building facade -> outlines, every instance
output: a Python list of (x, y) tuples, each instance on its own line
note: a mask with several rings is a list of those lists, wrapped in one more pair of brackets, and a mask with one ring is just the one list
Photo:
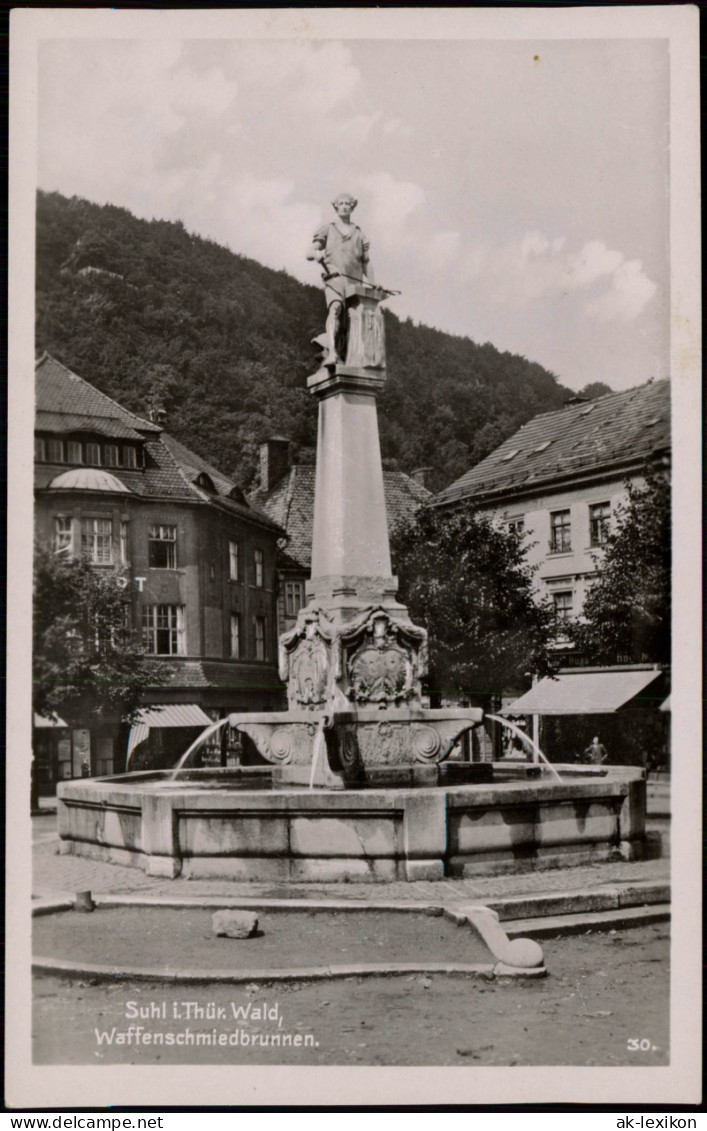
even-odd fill
[[(643, 485), (647, 473), (669, 474), (671, 447), (669, 381), (663, 380), (589, 401), (574, 398), (565, 408), (533, 418), (476, 466), (434, 498), (436, 506), (449, 507), (471, 500), (479, 511), (525, 535), (528, 563), (534, 567), (537, 598), (552, 601), (560, 623), (581, 617), (585, 597), (601, 567), (602, 552), (622, 504), (628, 501), (627, 487)], [(651, 757), (666, 765), (668, 757), (667, 719), (657, 709), (668, 693), (669, 674), (650, 663), (632, 663), (630, 657), (617, 656), (611, 667), (591, 668), (561, 632), (555, 643), (560, 679), (544, 680), (518, 699), (521, 688), (508, 690), (503, 703), (508, 713), (533, 719), (533, 732), (550, 756), (567, 761), (579, 756), (599, 730), (615, 761), (647, 762)]]
[(170, 765), (191, 736), (199, 733), (209, 721), (235, 710), (268, 710), (283, 705), (283, 692), (277, 676), (276, 553), (281, 530), (269, 517), (246, 500), (238, 486), (168, 434), (159, 422), (144, 420), (127, 411), (46, 353), (36, 364), (35, 484), (35, 526), (38, 543), (68, 557), (85, 557), (97, 569), (117, 569), (124, 587), (126, 624), (139, 631), (146, 652), (168, 663), (173, 674), (167, 684), (144, 687), (142, 715), (128, 738), (116, 719), (89, 727), (80, 720), (64, 720), (66, 728), (47, 726), (47, 720), (36, 720), (35, 742), (40, 780), (46, 789), (62, 778), (123, 770), (129, 751), (134, 764)]
[(551, 598), (560, 619), (571, 619), (581, 614), (587, 590), (597, 575), (603, 546), (615, 520), (618, 507), (627, 500), (627, 484), (642, 484), (647, 468), (666, 472), (670, 463), (670, 382), (663, 380), (587, 402), (575, 400), (562, 409), (533, 418), (476, 466), (436, 496), (435, 505), (446, 507), (471, 499), (481, 513), (489, 515), (525, 534), (528, 562), (538, 570), (535, 575), (539, 598)]

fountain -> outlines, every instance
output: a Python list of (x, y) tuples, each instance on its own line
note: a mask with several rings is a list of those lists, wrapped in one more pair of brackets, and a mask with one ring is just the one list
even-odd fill
[(229, 726), (248, 735), (271, 770), (193, 771), (185, 776), (143, 772), (62, 784), (59, 790), (59, 831), (63, 851), (142, 866), (152, 875), (269, 880), (430, 879), (553, 864), (562, 859), (595, 859), (619, 848), (626, 856), (639, 853), (644, 831), (645, 789), (641, 771), (614, 769), (600, 782), (555, 781), (495, 782), (490, 764), (448, 760), (462, 733), (482, 723), (482, 711), (471, 708), (429, 709), (422, 705), (421, 684), (427, 666), (427, 636), (397, 599), (389, 549), (376, 406), (386, 379), (382, 302), (393, 293), (371, 283), (365, 240), (350, 219), (349, 197), (335, 200), (340, 221), (317, 232), (312, 256), (324, 265), (329, 312), (321, 366), (307, 382), (319, 411), (311, 582), (295, 626), (280, 638), (279, 665), (289, 702), (286, 712), (231, 714)]

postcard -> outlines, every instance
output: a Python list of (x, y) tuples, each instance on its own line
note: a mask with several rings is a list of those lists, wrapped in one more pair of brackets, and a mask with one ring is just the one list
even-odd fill
[(7, 1098), (13, 1109), (259, 1105), (499, 1105), (700, 1103), (700, 522), (699, 33), (696, 7), (635, 7), (164, 11), (17, 9), (11, 13), (10, 249)]

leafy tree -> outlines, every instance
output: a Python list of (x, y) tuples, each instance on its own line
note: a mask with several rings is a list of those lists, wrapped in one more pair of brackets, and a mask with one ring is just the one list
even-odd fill
[(393, 533), (393, 552), (400, 583), (400, 599), (407, 605), (414, 622), (428, 629), (430, 648), (429, 692), (461, 692), (482, 703), (500, 695), (505, 690), (526, 684), (529, 672), (544, 676), (553, 670), (549, 647), (557, 629), (554, 610), (534, 597), (531, 567), (527, 564), (523, 536), (495, 525), (490, 518), (478, 515), (470, 503), (451, 510), (429, 507), (420, 509), (413, 519)]
[(138, 705), (141, 691), (146, 684), (163, 682), (169, 678), (170, 665), (147, 659), (142, 648), (126, 625), (125, 593), (115, 570), (96, 570), (84, 559), (70, 560), (41, 548), (35, 554), (33, 639), (33, 710), (46, 718), (59, 714), (81, 719), (84, 724), (92, 719), (117, 718), (128, 721)]
[(670, 485), (664, 477), (649, 473), (643, 486), (627, 485), (628, 501), (617, 509), (615, 529), (609, 534), (603, 554), (595, 557), (600, 573), (586, 596), (580, 621), (573, 626), (572, 635), (577, 645), (590, 661), (598, 663), (637, 662), (670, 663), (671, 601), (671, 528)]
[(610, 386), (601, 381), (595, 381), (589, 383), (580, 390), (577, 395), (582, 398), (592, 400), (613, 392)]

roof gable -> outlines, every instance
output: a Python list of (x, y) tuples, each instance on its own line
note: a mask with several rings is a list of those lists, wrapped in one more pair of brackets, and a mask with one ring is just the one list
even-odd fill
[(110, 430), (113, 424), (116, 428), (116, 435), (125, 436), (128, 429), (128, 435), (140, 437), (160, 433), (161, 429), (156, 425), (139, 417), (125, 409), (45, 352), (35, 365), (35, 402), (39, 427), (41, 427), (41, 414), (52, 414), (46, 418), (53, 426), (50, 430), (56, 430), (58, 415), (72, 415), (71, 428), (79, 428), (76, 417), (83, 421), (92, 420), (97, 424), (103, 423), (103, 434), (113, 434)]

